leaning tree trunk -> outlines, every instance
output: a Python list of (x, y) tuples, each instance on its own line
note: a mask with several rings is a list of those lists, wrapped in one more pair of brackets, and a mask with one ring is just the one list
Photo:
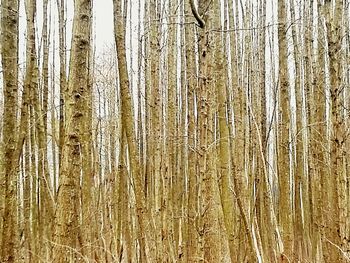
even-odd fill
[[(126, 11), (123, 13), (121, 0), (113, 0), (114, 10), (114, 31), (117, 53), (121, 104), (121, 116), (122, 134), (125, 133), (127, 142), (130, 171), (134, 185), (136, 212), (138, 226), (138, 230), (137, 234), (141, 253), (145, 253), (146, 255), (145, 262), (154, 262), (155, 258), (154, 252), (155, 242), (147, 237), (151, 234), (151, 228), (148, 223), (150, 221), (146, 205), (141, 173), (140, 172), (140, 160), (136, 140), (136, 136), (134, 124), (134, 112), (132, 104), (132, 97), (129, 85), (130, 85), (127, 68), (125, 41), (125, 25)], [(124, 4), (125, 9), (127, 5), (127, 1), (126, 0)]]

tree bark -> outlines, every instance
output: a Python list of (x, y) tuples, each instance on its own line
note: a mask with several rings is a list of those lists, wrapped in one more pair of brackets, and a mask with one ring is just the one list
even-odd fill
[[(188, 95), (187, 102), (188, 111), (187, 115), (188, 129), (188, 174), (187, 181), (188, 185), (187, 204), (187, 210), (186, 227), (187, 229), (185, 238), (186, 240), (186, 256), (185, 260), (189, 262), (196, 262), (198, 258), (198, 240), (199, 238), (197, 228), (199, 214), (198, 213), (197, 201), (198, 195), (198, 179), (197, 160), (198, 156), (197, 153), (198, 149), (197, 136), (198, 136), (197, 129), (197, 121), (195, 115), (195, 111), (197, 95), (197, 79), (195, 51), (195, 33), (194, 26), (190, 25), (190, 26), (185, 27), (185, 38), (186, 48), (185, 53), (186, 79), (186, 83)], [(187, 0), (185, 3), (185, 17), (187, 23), (189, 19), (189, 6)]]
[(278, 30), (279, 52), (279, 81), (280, 85), (279, 96), (279, 111), (280, 113), (278, 121), (279, 122), (278, 153), (279, 199), (279, 208), (278, 212), (279, 216), (279, 221), (282, 231), (281, 230), (284, 249), (281, 259), (286, 262), (292, 259), (293, 253), (293, 240), (292, 217), (291, 188), (290, 181), (291, 181), (290, 170), (290, 143), (289, 139), (290, 125), (290, 89), (288, 77), (287, 52), (287, 25), (286, 0), (278, 0), (278, 19), (279, 25)]
[(62, 158), (61, 157), (64, 143), (65, 131), (64, 132), (65, 126), (64, 122), (65, 120), (65, 112), (64, 108), (65, 102), (65, 95), (67, 87), (66, 64), (66, 11), (65, 13), (66, 7), (66, 0), (56, 0), (58, 12), (59, 36), (59, 48), (60, 70), (60, 90), (59, 119), (59, 135), (58, 146), (59, 150), (58, 154), (59, 166), (59, 170), (61, 167), (61, 162)]
[(332, 1), (326, 0), (324, 5), (325, 11), (325, 19), (327, 31), (328, 54), (329, 62), (330, 88), (330, 98), (331, 102), (330, 111), (330, 120), (331, 124), (330, 139), (330, 171), (329, 188), (327, 188), (329, 200), (329, 210), (326, 210), (328, 217), (325, 234), (327, 254), (329, 257), (326, 261), (333, 260), (340, 263), (343, 259), (340, 252), (334, 245), (335, 244), (342, 248), (344, 244), (345, 230), (345, 226), (347, 218), (346, 211), (346, 172), (344, 169), (346, 151), (345, 147), (347, 138), (347, 134), (344, 119), (343, 108), (344, 102), (343, 98), (344, 90), (342, 87), (342, 70), (341, 66), (342, 46), (342, 37), (341, 24), (344, 5), (343, 1), (336, 1), (334, 11), (333, 10)]
[(216, 106), (213, 74), (214, 68), (212, 57), (213, 55), (213, 41), (212, 22), (214, 14), (213, 8), (220, 8), (213, 4), (212, 1), (203, 0), (199, 2), (198, 11), (205, 22), (205, 26), (201, 28), (198, 34), (198, 47), (199, 59), (198, 64), (199, 68), (198, 91), (198, 102), (197, 106), (199, 134), (199, 156), (198, 160), (199, 166), (199, 175), (203, 200), (201, 211), (203, 223), (201, 231), (204, 239), (204, 245), (203, 249), (204, 255), (204, 260), (210, 262), (220, 262), (222, 254), (221, 251), (221, 246), (219, 216), (219, 209), (221, 204), (217, 180), (215, 160), (216, 148), (213, 144), (215, 139), (214, 116)]
[(5, 263), (16, 262), (16, 253), (18, 248), (17, 206), (17, 159), (16, 155), (17, 151), (16, 132), (17, 120), (16, 122), (18, 91), (18, 70), (17, 66), (18, 60), (18, 21), (19, 0), (1, 0), (1, 6), (2, 10), (1, 15), (1, 58), (3, 74), (4, 110), (2, 123), (3, 131), (1, 147), (0, 169), (2, 189), (1, 196), (4, 196), (4, 210), (2, 216), (1, 261)]
[(137, 233), (137, 237), (139, 241), (141, 254), (145, 253), (146, 257), (142, 259), (146, 262), (152, 262), (156, 259), (154, 251), (155, 244), (154, 241), (147, 238), (151, 233), (152, 229), (147, 222), (150, 222), (150, 220), (146, 206), (144, 191), (140, 169), (140, 160), (137, 147), (134, 123), (134, 111), (132, 105), (132, 100), (128, 75), (125, 45), (125, 25), (126, 11), (121, 9), (121, 0), (113, 0), (114, 10), (114, 31), (117, 53), (119, 78), (121, 105), (121, 114), (122, 126), (121, 131), (126, 133), (130, 170), (134, 186), (134, 191), (136, 202), (136, 212), (138, 228)]
[(83, 171), (82, 160), (85, 157), (83, 152), (85, 133), (87, 111), (86, 110), (88, 91), (88, 74), (90, 42), (90, 27), (92, 16), (91, 0), (77, 0), (75, 3), (75, 12), (73, 22), (73, 34), (68, 91), (65, 103), (66, 110), (65, 133), (64, 146), (62, 150), (61, 160), (61, 164), (55, 221), (55, 226), (53, 256), (53, 262), (70, 262), (70, 260), (80, 261), (82, 256), (80, 251), (81, 241), (77, 237), (81, 237), (79, 221), (80, 201), (80, 175)]

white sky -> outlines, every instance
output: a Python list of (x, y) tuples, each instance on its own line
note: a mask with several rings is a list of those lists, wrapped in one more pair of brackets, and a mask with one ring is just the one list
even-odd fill
[(106, 45), (110, 45), (114, 42), (113, 27), (113, 5), (112, 0), (94, 0), (93, 6), (95, 18), (94, 22), (95, 24), (95, 34), (96, 32), (95, 38), (97, 51), (102, 50)]
[[(113, 26), (113, 4), (112, 0), (93, 0), (93, 8), (94, 18), (93, 23), (96, 48), (97, 53), (101, 52), (106, 45), (109, 46), (114, 43)], [(55, 39), (55, 45), (57, 48), (58, 42), (58, 18), (56, 0), (50, 0), (51, 10), (51, 44), (53, 41), (53, 36)], [(25, 50), (26, 19), (23, 0), (20, 0), (20, 54), (24, 54)], [(72, 23), (74, 12), (74, 0), (67, 0), (67, 22), (66, 26), (67, 38), (68, 49), (71, 43), (72, 27)], [(37, 11), (36, 18), (38, 49), (41, 37), (43, 9), (42, 8), (43, 0), (37, 0)]]
[[(93, 29), (94, 43), (96, 46), (96, 55), (100, 54), (107, 47), (114, 45), (113, 22), (113, 0), (93, 0), (93, 14), (94, 12)], [(142, 7), (144, 2), (143, 0), (130, 0), (128, 4), (132, 6), (128, 11), (128, 22), (126, 36), (126, 44), (128, 61), (132, 55), (134, 58), (133, 54), (137, 54), (137, 36), (138, 12), (138, 6), (140, 1)], [(55, 40), (55, 47), (51, 46), (50, 48), (50, 52), (55, 48), (57, 57), (58, 53), (58, 27), (57, 22), (58, 18), (57, 11), (56, 0), (49, 0), (49, 5), (51, 5), (51, 45)], [(20, 0), (21, 5), (20, 10), (20, 64), (24, 62), (25, 46), (26, 18), (24, 8), (24, 0)], [(67, 36), (67, 49), (70, 49), (72, 30), (72, 23), (74, 11), (74, 0), (67, 0), (67, 26), (66, 30)], [(42, 4), (43, 0), (37, 0), (37, 14), (36, 18), (37, 30), (37, 38), (38, 48), (40, 47), (40, 43), (42, 27)], [(267, 1), (267, 6), (268, 14), (267, 23), (271, 23), (274, 19), (268, 16), (274, 12), (271, 12), (273, 3), (275, 4), (276, 0)], [(130, 27), (132, 30), (132, 41), (130, 41)], [(178, 0), (169, 0), (173, 2)]]
[[(94, 12), (93, 29), (94, 43), (96, 47), (96, 56), (102, 53), (105, 48), (110, 47), (114, 45), (113, 22), (113, 0), (93, 0), (93, 14)], [(126, 44), (127, 58), (129, 62), (129, 66), (132, 72), (136, 72), (138, 63), (137, 59), (138, 47), (137, 31), (138, 19), (138, 8), (140, 3), (142, 7), (145, 0), (129, 0), (128, 21), (126, 36)], [(56, 0), (49, 0), (51, 19), (51, 30), (50, 63), (53, 63), (53, 53), (55, 53), (55, 64), (59, 62), (58, 55), (58, 27), (57, 23), (58, 18)], [(25, 54), (26, 15), (24, 9), (24, 0), (20, 0), (21, 5), (20, 8), (20, 59), (19, 63), (21, 68), (24, 68)], [(72, 28), (72, 23), (74, 11), (74, 0), (67, 0), (67, 26), (66, 30), (67, 36), (67, 50), (69, 51), (71, 42)], [(42, 21), (43, 9), (42, 11), (43, 0), (37, 0), (37, 13), (36, 17), (37, 33), (37, 47), (40, 52), (38, 56), (42, 56), (42, 50), (40, 50), (40, 42), (42, 30)], [(276, 0), (267, 1), (267, 8), (268, 12), (267, 23), (271, 23), (276, 19), (271, 16), (274, 12), (272, 7), (276, 5)], [(270, 59), (270, 50), (267, 46), (267, 59)], [(274, 30), (268, 30), (266, 35), (269, 36)], [(269, 66), (272, 63), (267, 63), (267, 71), (270, 71)], [(69, 53), (67, 53), (67, 62), (69, 62)], [(143, 11), (141, 8), (141, 16), (143, 16)], [(269, 76), (273, 78), (273, 74), (268, 74)], [(277, 45), (275, 40), (272, 45)], [(167, 1), (178, 1), (176, 0), (164, 0)], [(132, 31), (131, 36), (130, 33), (130, 28)], [(133, 39), (130, 41), (130, 35)], [(1, 76), (0, 75), (0, 80), (2, 83)]]

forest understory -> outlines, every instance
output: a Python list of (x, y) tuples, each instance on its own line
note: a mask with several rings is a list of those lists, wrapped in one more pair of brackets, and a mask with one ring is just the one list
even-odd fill
[(350, 142), (349, 138), (350, 80), (350, 0), (196, 0), (111, 0), (114, 41), (101, 50), (97, 48), (96, 9), (98, 2), (91, 0), (1, 0), (0, 165), (0, 263), (140, 262), (144, 263), (179, 262), (340, 263), (350, 262)]

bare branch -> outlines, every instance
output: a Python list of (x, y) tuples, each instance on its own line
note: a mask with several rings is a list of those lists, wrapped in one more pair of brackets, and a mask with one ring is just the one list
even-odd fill
[(204, 28), (205, 24), (205, 22), (198, 12), (198, 11), (194, 3), (194, 0), (190, 0), (190, 2), (191, 10), (198, 23), (200, 28)]

